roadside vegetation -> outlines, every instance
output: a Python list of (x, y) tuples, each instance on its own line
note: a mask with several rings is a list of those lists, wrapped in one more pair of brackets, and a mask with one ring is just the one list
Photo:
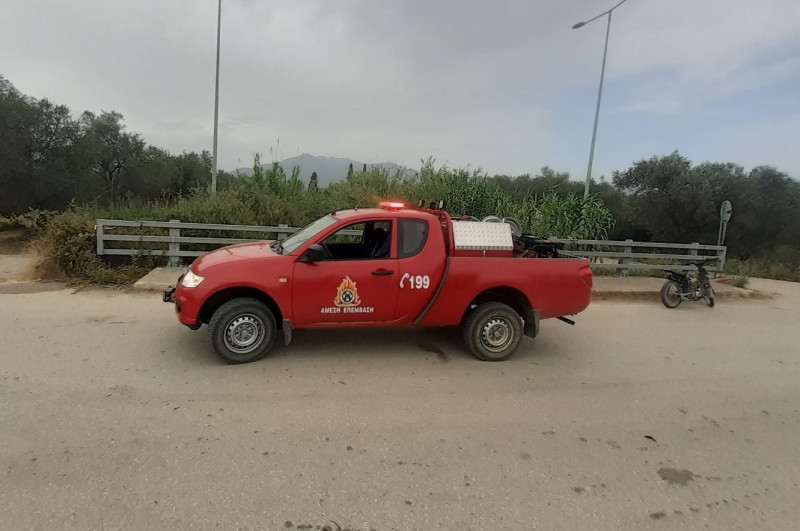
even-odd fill
[(733, 205), (733, 215), (727, 230), (728, 261), (725, 272), (738, 278), (761, 277), (799, 281), (800, 273), (800, 183), (774, 167), (762, 166), (748, 171), (733, 163), (704, 163), (695, 165), (677, 152), (636, 162), (631, 167), (591, 183), (589, 198), (583, 199), (583, 182), (570, 180), (570, 175), (545, 166), (535, 175), (490, 175), (480, 169), (450, 168), (436, 164), (433, 159), (422, 160), (418, 170), (391, 174), (377, 169), (349, 172), (343, 180), (321, 188), (315, 175), (306, 183), (296, 171), (288, 176), (276, 162), (263, 164), (260, 155), (255, 155), (251, 177), (219, 171), (217, 195), (209, 194), (211, 157), (208, 152), (174, 154), (147, 144), (140, 135), (127, 131), (120, 113), (85, 111), (76, 119), (67, 107), (25, 96), (0, 75), (0, 230), (23, 227), (31, 237), (36, 237), (53, 268), (75, 279), (106, 284), (126, 283), (160, 261), (145, 254), (129, 261), (100, 259), (95, 252), (95, 220), (99, 218), (239, 224), (302, 226), (323, 214), (338, 209), (373, 205), (383, 199), (401, 199), (408, 202), (445, 200), (452, 215), (513, 217), (521, 222), (526, 233), (563, 238), (716, 243), (721, 202), (728, 199)]

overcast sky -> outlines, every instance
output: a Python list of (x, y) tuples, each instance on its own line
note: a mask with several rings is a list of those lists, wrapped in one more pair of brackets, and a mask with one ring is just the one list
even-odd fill
[[(570, 27), (615, 5), (615, 0), (222, 0), (219, 165), (225, 169), (251, 165), (256, 151), (269, 161), (279, 138), (278, 160), (305, 153), (374, 162), (391, 161), (414, 168), (428, 155), (447, 166), (482, 168), (490, 174), (533, 174), (546, 165), (585, 179), (606, 29), (605, 16), (576, 31)], [(606, 176), (641, 159), (678, 150), (693, 161), (732, 161), (749, 168), (768, 163), (800, 179), (800, 0), (629, 0), (613, 14), (593, 176)], [(0, 72), (24, 94), (68, 105), (73, 112), (115, 110), (123, 114), (129, 130), (140, 133), (150, 143), (177, 153), (212, 149), (217, 0), (4, 0), (0, 20)]]

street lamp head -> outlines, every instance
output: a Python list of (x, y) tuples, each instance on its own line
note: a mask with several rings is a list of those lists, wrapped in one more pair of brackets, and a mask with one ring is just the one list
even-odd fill
[(587, 23), (584, 22), (580, 22), (575, 24), (572, 26), (572, 29), (578, 29), (582, 27)]

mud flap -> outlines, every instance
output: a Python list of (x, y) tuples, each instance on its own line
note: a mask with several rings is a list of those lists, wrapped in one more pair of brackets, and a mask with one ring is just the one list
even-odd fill
[(284, 335), (284, 340), (285, 346), (288, 346), (292, 340), (293, 328), (290, 320), (284, 318), (282, 322), (282, 327)]
[(538, 335), (540, 320), (540, 311), (531, 309), (525, 311), (522, 317), (524, 324), (523, 332), (526, 337), (534, 338)]

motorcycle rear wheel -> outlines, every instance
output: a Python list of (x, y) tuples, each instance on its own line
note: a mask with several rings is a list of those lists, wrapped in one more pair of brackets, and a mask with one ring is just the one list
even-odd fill
[(671, 309), (677, 308), (681, 304), (682, 300), (680, 296), (681, 290), (680, 284), (672, 280), (668, 280), (663, 286), (661, 290), (661, 300), (664, 306)]

